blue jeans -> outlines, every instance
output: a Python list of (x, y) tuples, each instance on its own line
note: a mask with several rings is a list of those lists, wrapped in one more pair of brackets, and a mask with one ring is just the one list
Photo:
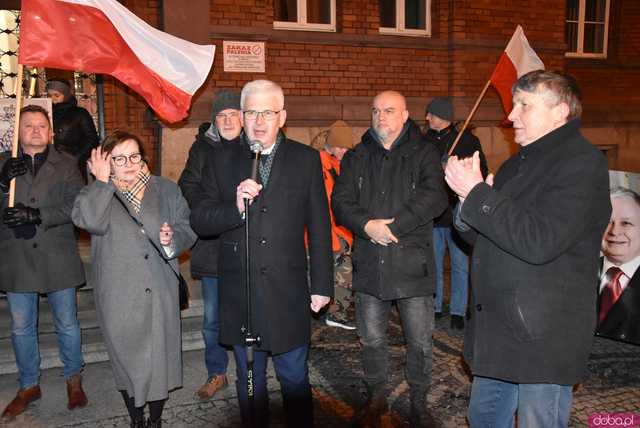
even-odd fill
[(202, 285), (202, 295), (204, 307), (204, 316), (202, 332), (203, 338), (205, 345), (205, 363), (209, 377), (226, 374), (228, 363), (228, 357), (227, 350), (219, 344), (220, 321), (218, 290), (218, 279), (215, 277), (204, 277), (201, 279)]
[(464, 316), (466, 312), (468, 295), (468, 256), (461, 246), (462, 244), (459, 237), (452, 235), (452, 228), (448, 227), (433, 227), (433, 243), (436, 268), (436, 290), (434, 306), (435, 312), (442, 312), (444, 279), (444, 261), (445, 249), (448, 245), (451, 264), (451, 291), (450, 314)]
[[(380, 393), (385, 388), (388, 378), (388, 370), (389, 362), (387, 333), (391, 308), (393, 301), (379, 299), (366, 293), (356, 292), (356, 315), (357, 329), (360, 340), (363, 346), (361, 351), (364, 371), (364, 380), (370, 396)], [(433, 300), (431, 296), (421, 296), (395, 300), (400, 314), (407, 347), (406, 366), (406, 373), (407, 381), (411, 388), (411, 394), (417, 398), (422, 398), (430, 386), (432, 365), (432, 333), (434, 325), (433, 306)]]
[[(308, 373), (308, 344), (281, 354), (271, 355), (276, 376), (281, 386), (285, 416), (288, 428), (305, 428), (313, 426), (313, 405)], [(269, 427), (269, 403), (266, 374), (268, 351), (254, 351), (254, 421), (257, 427)], [(243, 421), (243, 426), (247, 426), (248, 402), (247, 393), (246, 346), (234, 346), (237, 375), (236, 387)]]
[[(11, 338), (19, 374), (20, 388), (27, 388), (38, 384), (40, 372), (40, 357), (37, 332), (38, 318), (38, 292), (20, 293), (8, 292), (7, 297), (11, 318)], [(47, 298), (52, 312), (58, 342), (59, 356), (64, 366), (63, 375), (67, 379), (80, 372), (84, 365), (81, 348), (81, 339), (80, 326), (77, 319), (76, 296), (75, 287), (48, 293)]]
[(468, 412), (468, 417), (471, 428), (482, 428), (486, 427), (499, 428), (514, 428), (514, 416), (517, 410), (518, 427), (523, 428), (543, 427), (548, 428), (564, 428), (568, 426), (572, 403), (572, 386), (568, 385), (546, 384), (516, 384), (483, 377), (474, 376)]

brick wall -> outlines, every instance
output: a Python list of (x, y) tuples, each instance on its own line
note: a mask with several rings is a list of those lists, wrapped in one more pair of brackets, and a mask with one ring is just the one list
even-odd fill
[[(218, 51), (211, 76), (193, 107), (194, 114), (186, 127), (208, 118), (209, 104), (214, 91), (219, 88), (241, 88), (244, 83), (255, 78), (267, 78), (279, 82), (284, 88), (288, 104), (297, 106), (294, 112), (289, 111), (289, 119), (297, 126), (324, 126), (338, 118), (346, 118), (361, 125), (368, 121), (368, 100), (379, 91), (392, 88), (403, 92), (410, 100), (414, 117), (423, 121), (421, 109), (432, 96), (453, 95), (457, 119), (463, 119), (478, 95), (517, 24), (523, 25), (529, 41), (549, 69), (567, 71), (576, 76), (584, 92), (585, 110), (584, 123), (590, 126), (625, 126), (640, 120), (640, 94), (637, 89), (640, 78), (640, 2), (633, 0), (612, 0), (610, 23), (609, 56), (606, 60), (581, 60), (564, 58), (564, 34), (565, 4), (554, 0), (525, 0), (518, 2), (487, 0), (432, 0), (432, 38), (379, 35), (379, 2), (371, 0), (337, 0), (337, 33), (273, 30), (273, 0), (211, 0), (205, 13), (209, 16), (210, 42), (217, 45)], [(145, 120), (146, 107), (140, 98), (115, 82), (107, 85), (107, 127), (127, 125), (143, 136), (150, 146), (153, 139), (153, 128)], [(222, 40), (258, 40), (266, 42), (266, 74), (225, 73), (223, 69)], [(495, 91), (490, 88), (474, 120), (478, 126), (495, 126), (503, 117)], [(159, 26), (161, 14), (157, 0), (122, 0), (125, 5), (152, 25)]]

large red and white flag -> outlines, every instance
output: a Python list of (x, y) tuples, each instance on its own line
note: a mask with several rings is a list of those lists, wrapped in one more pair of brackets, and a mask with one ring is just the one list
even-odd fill
[(513, 85), (519, 77), (531, 71), (545, 69), (544, 64), (529, 44), (522, 27), (518, 25), (504, 52), (503, 52), (493, 73), (490, 79), (492, 85), (499, 93), (506, 114), (510, 113), (512, 109), (512, 97), (511, 90)]
[(204, 82), (212, 66), (215, 50), (215, 45), (197, 45), (153, 28), (115, 0), (22, 0), (19, 55), (19, 63), (30, 66), (48, 67), (111, 75), (142, 96), (159, 116), (169, 122), (177, 122), (187, 117), (193, 95)]

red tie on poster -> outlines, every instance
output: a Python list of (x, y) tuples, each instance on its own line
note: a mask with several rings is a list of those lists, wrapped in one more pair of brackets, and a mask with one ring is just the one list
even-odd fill
[(606, 275), (609, 280), (603, 289), (600, 301), (599, 324), (603, 322), (607, 315), (622, 293), (622, 288), (620, 283), (620, 279), (624, 273), (620, 268), (614, 266), (608, 269)]

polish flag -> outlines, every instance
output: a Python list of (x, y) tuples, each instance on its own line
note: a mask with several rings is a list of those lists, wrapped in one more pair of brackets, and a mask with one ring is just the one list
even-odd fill
[(512, 111), (512, 97), (511, 90), (513, 85), (519, 77), (531, 71), (545, 69), (544, 64), (529, 44), (521, 26), (518, 25), (490, 78), (491, 84), (497, 91), (502, 101), (503, 107), (507, 115)]
[(19, 63), (23, 65), (83, 71), (83, 72), (108, 74), (116, 78), (143, 97), (160, 118), (171, 123), (187, 118), (193, 95), (204, 82), (212, 66), (215, 50), (215, 45), (198, 45), (181, 39), (153, 28), (115, 0), (22, 0), (20, 32)]

